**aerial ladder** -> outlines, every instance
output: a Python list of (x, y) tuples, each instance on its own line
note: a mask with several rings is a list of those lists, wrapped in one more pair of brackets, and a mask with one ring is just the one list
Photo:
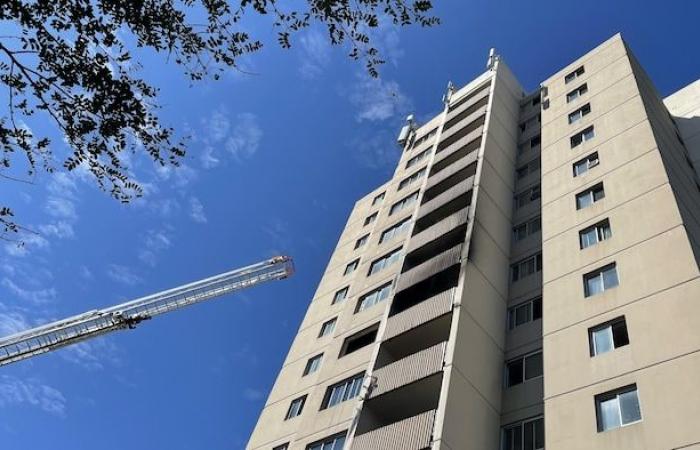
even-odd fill
[(293, 263), (289, 256), (278, 256), (264, 261), (150, 295), (107, 308), (88, 312), (24, 331), (0, 339), (0, 366), (25, 359), (117, 330), (132, 329), (142, 321), (198, 303), (269, 281), (283, 279), (293, 274)]

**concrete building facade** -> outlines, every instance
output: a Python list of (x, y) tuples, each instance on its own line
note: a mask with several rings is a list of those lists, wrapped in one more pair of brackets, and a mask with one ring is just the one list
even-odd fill
[(700, 385), (700, 332), (695, 319), (700, 316), (700, 187), (697, 169), (700, 159), (700, 83), (693, 84), (663, 101), (619, 34), (544, 81), (536, 92), (526, 93), (503, 61), (492, 53), (485, 72), (460, 89), (447, 88), (443, 112), (424, 124), (409, 123), (400, 136), (403, 151), (392, 180), (357, 201), (249, 441), (247, 449), (299, 450), (550, 449), (700, 449)]

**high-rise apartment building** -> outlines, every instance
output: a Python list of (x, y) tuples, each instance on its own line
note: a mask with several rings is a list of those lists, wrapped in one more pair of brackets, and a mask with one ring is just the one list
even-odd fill
[(410, 123), (400, 136), (403, 151), (392, 180), (357, 201), (247, 446), (248, 450), (424, 450), (500, 450), (683, 449), (700, 448), (700, 187), (695, 169), (700, 162), (700, 84), (694, 84), (666, 99), (667, 107), (619, 34), (615, 36), (544, 81), (536, 92), (526, 94), (504, 62), (492, 53), (487, 71), (460, 89), (448, 88), (442, 113), (422, 125)]

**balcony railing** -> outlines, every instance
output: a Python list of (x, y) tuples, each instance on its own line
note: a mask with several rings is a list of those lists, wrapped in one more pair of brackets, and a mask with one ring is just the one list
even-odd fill
[(352, 450), (421, 450), (430, 447), (432, 433), (435, 415), (435, 410), (430, 410), (425, 412), (357, 436), (353, 439)]
[(415, 327), (441, 316), (451, 311), (455, 290), (451, 288), (425, 300), (399, 313), (389, 317), (386, 326), (383, 337), (384, 340), (388, 340)]
[(435, 210), (461, 195), (466, 193), (472, 189), (474, 180), (473, 175), (460, 183), (439, 194), (439, 195), (433, 198), (419, 207), (417, 221), (426, 216)]
[(382, 367), (374, 371), (372, 375), (376, 377), (376, 385), (370, 394), (370, 398), (378, 396), (395, 389), (434, 374), (442, 370), (446, 341), (425, 349)]
[(407, 271), (400, 274), (396, 288), (396, 292), (400, 292), (408, 287), (426, 279), (460, 262), (462, 248), (463, 244), (459, 244), (443, 252), (415, 267)]

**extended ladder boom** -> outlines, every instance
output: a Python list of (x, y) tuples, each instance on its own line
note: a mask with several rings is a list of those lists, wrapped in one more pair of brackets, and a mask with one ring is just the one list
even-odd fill
[(31, 329), (0, 339), (0, 366), (24, 359), (116, 330), (133, 328), (141, 321), (194, 304), (268, 281), (286, 278), (294, 272), (291, 259), (286, 256), (279, 256), (268, 260), (201, 280), (104, 309), (91, 311)]

